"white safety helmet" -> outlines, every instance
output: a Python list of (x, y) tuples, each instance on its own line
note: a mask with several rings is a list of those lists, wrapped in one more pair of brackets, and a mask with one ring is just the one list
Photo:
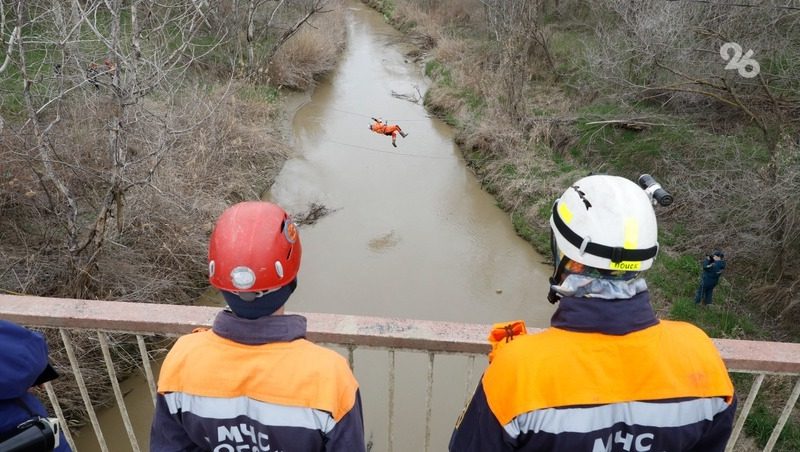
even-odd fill
[[(651, 267), (658, 250), (656, 217), (650, 196), (632, 181), (621, 177), (605, 175), (593, 175), (581, 179), (574, 183), (554, 204), (550, 222), (555, 244), (560, 252), (571, 260), (594, 268), (616, 271), (643, 271)], [(560, 266), (558, 253), (554, 250), (555, 266)]]

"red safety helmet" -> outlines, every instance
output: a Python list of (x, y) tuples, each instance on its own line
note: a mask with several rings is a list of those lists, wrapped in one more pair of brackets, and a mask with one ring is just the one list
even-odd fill
[(296, 277), (300, 265), (302, 250), (296, 225), (282, 208), (273, 203), (258, 201), (248, 201), (239, 203), (225, 210), (219, 218), (211, 235), (208, 254), (209, 266), (209, 283), (218, 289), (238, 294), (245, 293), (265, 293), (276, 290), (292, 282)]

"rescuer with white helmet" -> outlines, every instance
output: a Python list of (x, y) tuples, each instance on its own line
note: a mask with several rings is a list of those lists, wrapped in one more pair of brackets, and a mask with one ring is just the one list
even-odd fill
[(284, 314), (284, 305), (297, 286), (302, 250), (297, 226), (280, 206), (267, 202), (251, 201), (239, 203), (227, 209), (219, 218), (211, 235), (208, 254), (209, 282), (221, 292), (229, 308), (216, 315), (212, 328), (181, 337), (170, 351), (162, 366), (159, 378), (157, 406), (151, 429), (150, 451), (203, 450), (214, 451), (233, 450), (366, 451), (359, 388), (346, 359), (337, 353), (306, 340), (306, 319), (302, 316)]
[(656, 218), (652, 203), (647, 193), (634, 183), (624, 178), (605, 175), (596, 175), (583, 178), (575, 183), (554, 203), (550, 220), (552, 238), (551, 245), (555, 270), (551, 283), (553, 287), (549, 299), (554, 303), (561, 295), (574, 295), (605, 298), (623, 298), (619, 295), (633, 296), (647, 288), (643, 280), (636, 280), (640, 272), (650, 268), (658, 251)]
[(450, 444), (450, 451), (627, 451), (672, 451), (723, 452), (731, 431), (736, 402), (730, 377), (713, 343), (703, 331), (687, 323), (657, 319), (642, 272), (652, 267), (659, 249), (652, 187), (641, 188), (625, 178), (595, 174), (574, 182), (554, 204), (550, 220), (554, 269), (548, 300), (559, 303), (549, 328), (528, 335), (523, 321), (497, 323), (488, 338), (492, 346), (489, 365), (468, 406), (457, 422)]

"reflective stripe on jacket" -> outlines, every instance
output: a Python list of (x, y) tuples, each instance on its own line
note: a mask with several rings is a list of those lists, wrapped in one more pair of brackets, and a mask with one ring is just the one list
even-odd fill
[(216, 318), (213, 330), (194, 333), (181, 337), (169, 353), (161, 369), (158, 386), (159, 396), (151, 433), (151, 451), (203, 450), (210, 451), (246, 450), (261, 451), (365, 451), (362, 414), (358, 385), (345, 359), (335, 352), (305, 340), (305, 318), (298, 316), (275, 316), (252, 320), (241, 319), (228, 312), (223, 312)]
[[(520, 450), (525, 451), (575, 451), (598, 452), (723, 451), (731, 430), (735, 404), (733, 387), (723, 362), (713, 343), (702, 330), (683, 322), (661, 321), (621, 334), (608, 334), (608, 330), (619, 330), (631, 317), (613, 315), (613, 310), (626, 308), (615, 303), (632, 303), (652, 311), (645, 293), (631, 300), (609, 301), (590, 299), (564, 298), (554, 318), (559, 325), (537, 334), (519, 336), (494, 351), (494, 356), (451, 440), (450, 451)], [(580, 326), (587, 311), (595, 315), (599, 306), (609, 309), (608, 316), (594, 317), (600, 332), (570, 331), (570, 321)]]

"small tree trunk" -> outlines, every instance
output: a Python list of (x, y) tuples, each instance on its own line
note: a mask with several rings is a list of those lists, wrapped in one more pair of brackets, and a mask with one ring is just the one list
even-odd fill
[(249, 0), (248, 4), (247, 23), (247, 48), (248, 64), (251, 69), (255, 66), (254, 43), (254, 25), (256, 4), (256, 0)]

